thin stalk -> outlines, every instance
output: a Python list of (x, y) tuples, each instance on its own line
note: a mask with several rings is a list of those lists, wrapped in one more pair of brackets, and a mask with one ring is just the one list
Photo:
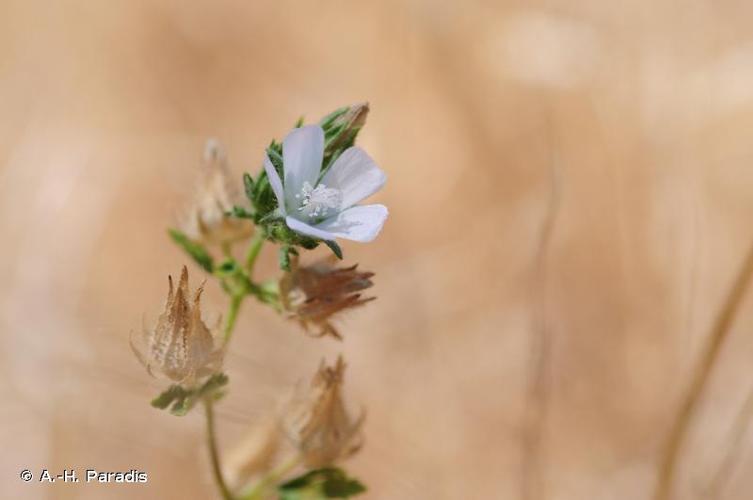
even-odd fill
[(702, 353), (697, 367), (692, 376), (692, 380), (671, 428), (660, 463), (657, 483), (653, 498), (657, 500), (670, 500), (672, 493), (672, 488), (677, 467), (677, 463), (691, 424), (714, 367), (718, 360), (722, 348), (729, 335), (732, 325), (747, 290), (753, 274), (753, 246), (749, 251), (723, 306), (715, 320), (705, 349)]
[(229, 341), (233, 331), (242, 302), (244, 298), (243, 294), (232, 295), (229, 307), (227, 317), (227, 321), (224, 330), (224, 339), (225, 345)]
[(268, 489), (274, 486), (284, 478), (288, 474), (299, 465), (302, 459), (302, 455), (298, 454), (287, 461), (283, 463), (278, 467), (270, 472), (260, 480), (257, 484), (253, 486), (251, 490), (241, 495), (240, 500), (264, 500), (264, 495)]
[(221, 248), (224, 256), (229, 259), (233, 259), (231, 244), (227, 242), (222, 242), (221, 244)]
[(225, 288), (231, 296), (231, 300), (227, 315), (227, 321), (224, 330), (224, 338), (226, 344), (229, 340), (233, 331), (241, 305), (246, 295), (253, 295), (263, 302), (270, 302), (270, 299), (263, 289), (253, 281), (252, 277), (255, 264), (265, 240), (264, 234), (261, 230), (257, 230), (250, 243), (245, 260), (245, 269), (246, 273), (236, 277), (243, 281), (242, 289)]
[(227, 485), (223, 476), (220, 464), (215, 432), (212, 394), (204, 398), (204, 402), (207, 430), (207, 442), (210, 455), (213, 476), (224, 500), (235, 500)]
[(262, 230), (257, 229), (251, 241), (247, 252), (245, 266), (250, 280), (253, 275), (253, 270), (258, 256), (265, 240), (265, 236)]

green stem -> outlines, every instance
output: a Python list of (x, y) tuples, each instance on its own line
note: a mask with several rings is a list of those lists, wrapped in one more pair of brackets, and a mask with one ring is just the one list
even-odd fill
[(298, 454), (285, 462), (275, 469), (271, 471), (264, 477), (246, 493), (241, 494), (240, 500), (263, 500), (265, 494), (269, 488), (273, 487), (285, 477), (289, 473), (299, 465), (302, 459), (302, 455)]
[(221, 247), (224, 256), (229, 259), (233, 259), (232, 251), (231, 248), (231, 244), (227, 242), (222, 242)]
[(224, 330), (224, 341), (226, 345), (232, 334), (237, 318), (244, 296), (243, 294), (236, 294), (231, 297), (231, 301), (229, 307), (227, 317), (227, 321)]
[(205, 412), (207, 429), (207, 442), (210, 454), (213, 475), (219, 489), (224, 500), (235, 500), (227, 485), (223, 476), (220, 464), (216, 441), (212, 395), (208, 395), (204, 399)]
[(245, 265), (250, 280), (252, 277), (255, 263), (265, 240), (265, 236), (263, 230), (257, 229), (252, 239), (246, 255), (246, 263)]

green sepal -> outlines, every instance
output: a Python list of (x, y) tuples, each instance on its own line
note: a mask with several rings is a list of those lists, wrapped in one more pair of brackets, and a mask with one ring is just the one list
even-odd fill
[(349, 110), (349, 106), (345, 106), (335, 110), (324, 117), (320, 120), (320, 124), (324, 130), (331, 128), (332, 124), (335, 120), (339, 118), (343, 115)]
[(176, 400), (183, 398), (185, 398), (186, 392), (180, 385), (172, 385), (151, 401), (151, 406), (163, 410)]
[(248, 173), (244, 172), (243, 177), (244, 191), (247, 197), (250, 201), (253, 195), (254, 186), (254, 182), (252, 176)]
[(356, 479), (348, 477), (342, 469), (330, 467), (310, 471), (282, 484), (278, 488), (281, 500), (313, 500), (339, 498), (350, 498), (366, 491), (366, 487)]
[(214, 265), (212, 256), (209, 253), (201, 244), (190, 239), (189, 237), (179, 230), (170, 228), (168, 232), (172, 240), (192, 257), (196, 263), (209, 273), (213, 272)]
[[(280, 265), (283, 270), (290, 270), (290, 251), (284, 249), (292, 247), (301, 247), (308, 250), (316, 248), (322, 241), (318, 239), (297, 233), (289, 228), (282, 217), (279, 208), (279, 203), (271, 186), (265, 169), (261, 168), (260, 172), (254, 179), (248, 174), (244, 174), (244, 186), (246, 194), (252, 206), (252, 210), (248, 211), (239, 207), (234, 207), (232, 213), (234, 217), (250, 219), (264, 232), (266, 239), (281, 246), (280, 257)], [(357, 136), (364, 124), (369, 110), (367, 103), (338, 108), (318, 121), (324, 132), (325, 144), (323, 161), (320, 173), (320, 179), (343, 152), (354, 144)], [(282, 143), (272, 139), (265, 151), (267, 157), (280, 178), (284, 180), (284, 159)], [(325, 242), (336, 256), (342, 260), (342, 251), (336, 243)], [(296, 128), (303, 125), (302, 117), (295, 124)]]
[(170, 407), (170, 413), (176, 416), (184, 416), (190, 411), (201, 398), (208, 396), (215, 400), (219, 399), (225, 394), (220, 390), (228, 381), (228, 377), (222, 373), (217, 373), (208, 378), (200, 387), (187, 389), (180, 385), (175, 384), (171, 386), (151, 401), (151, 405), (156, 408), (164, 410)]
[(268, 157), (281, 179), (284, 179), (283, 170), (284, 160), (283, 158), (282, 145), (273, 140), (267, 148), (266, 151)]
[(320, 120), (320, 124), (324, 132), (325, 140), (323, 163), (320, 175), (320, 179), (327, 171), (343, 151), (353, 146), (358, 135), (365, 122), (369, 110), (368, 105), (364, 103), (340, 108), (331, 113)]
[(223, 373), (216, 373), (209, 378), (199, 389), (197, 395), (200, 397), (211, 395), (213, 399), (217, 400), (223, 397), (225, 392), (220, 389), (228, 383), (229, 379), (227, 375)]
[(225, 215), (237, 218), (245, 219), (249, 219), (253, 220), (255, 217), (253, 212), (250, 212), (246, 209), (242, 207), (235, 205), (231, 211), (225, 213)]
[(326, 246), (330, 248), (330, 249), (339, 260), (343, 260), (343, 255), (342, 250), (338, 243), (334, 241), (330, 240), (323, 240), (323, 242)]

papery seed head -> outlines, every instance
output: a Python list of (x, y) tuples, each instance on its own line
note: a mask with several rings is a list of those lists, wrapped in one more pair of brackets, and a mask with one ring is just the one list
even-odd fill
[(203, 289), (203, 285), (198, 288), (191, 300), (188, 284), (188, 271), (184, 265), (177, 289), (174, 288), (172, 277), (168, 277), (169, 288), (165, 307), (153, 328), (144, 330), (131, 338), (131, 346), (139, 361), (146, 367), (150, 374), (160, 374), (175, 382), (191, 386), (197, 379), (213, 374), (218, 371), (221, 365), (224, 351), (215, 339), (215, 335), (202, 319), (200, 309), (200, 300)]
[(300, 452), (307, 467), (321, 467), (331, 465), (350, 456), (359, 450), (363, 440), (361, 431), (365, 416), (364, 411), (354, 418), (346, 408), (342, 395), (342, 388), (345, 366), (342, 357), (338, 357), (336, 364), (331, 367), (326, 366), (323, 361), (313, 379), (309, 393), (290, 405), (283, 418), (283, 428), (293, 444)]
[(181, 224), (181, 228), (191, 239), (207, 244), (216, 244), (231, 243), (248, 237), (253, 231), (253, 226), (250, 221), (236, 218), (227, 215), (235, 205), (242, 205), (244, 200), (241, 194), (239, 185), (231, 180), (225, 151), (216, 139), (209, 139), (205, 146), (203, 157), (204, 163), (197, 184), (192, 204)]

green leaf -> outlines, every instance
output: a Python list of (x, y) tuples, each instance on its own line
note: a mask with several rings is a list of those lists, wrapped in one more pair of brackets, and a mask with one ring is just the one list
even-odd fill
[(245, 219), (254, 219), (254, 213), (250, 212), (244, 208), (239, 206), (233, 206), (232, 211), (226, 212), (226, 215), (238, 218)]
[(341, 260), (343, 259), (343, 255), (341, 247), (339, 246), (337, 242), (329, 240), (323, 240), (324, 244), (328, 246), (338, 259)]
[(238, 264), (235, 260), (231, 259), (227, 259), (222, 262), (216, 269), (215, 274), (220, 277), (230, 277), (236, 275), (240, 270)]
[(253, 205), (254, 200), (253, 195), (254, 197), (254, 183), (253, 179), (250, 174), (244, 173), (243, 177), (244, 189), (246, 196)]
[(170, 413), (177, 416), (183, 416), (192, 408), (195, 400), (194, 391), (186, 389), (179, 385), (171, 385), (170, 387), (150, 402), (153, 407), (164, 410), (170, 407)]
[(196, 400), (195, 394), (189, 392), (182, 397), (176, 400), (170, 409), (170, 413), (175, 416), (184, 416), (192, 409), (195, 404)]
[(281, 179), (284, 178), (283, 171), (284, 159), (283, 161), (282, 151), (281, 147), (276, 147), (276, 143), (273, 143), (268, 147), (266, 151), (269, 158), (272, 164), (275, 168), (277, 172)]
[(183, 248), (194, 260), (198, 264), (205, 270), (210, 273), (213, 271), (213, 259), (207, 250), (199, 243), (191, 240), (187, 235), (176, 229), (169, 229), (168, 232), (173, 241), (179, 246)]
[(337, 498), (350, 498), (366, 491), (365, 486), (357, 479), (349, 478), (342, 469), (330, 467), (310, 471), (279, 486), (280, 500), (315, 500)]
[(222, 392), (219, 390), (227, 384), (229, 380), (227, 375), (223, 373), (218, 373), (211, 376), (201, 387), (198, 391), (198, 395), (203, 397), (203, 396), (214, 393), (215, 397), (218, 399), (222, 396)]
[(257, 222), (273, 211), (277, 208), (277, 200), (272, 189), (265, 171), (263, 171), (257, 180), (254, 190), (254, 206), (256, 213), (256, 217), (255, 219)]
[(165, 410), (174, 400), (184, 397), (186, 391), (179, 385), (172, 385), (158, 396), (151, 401), (151, 405), (156, 408)]
[(184, 416), (190, 411), (201, 398), (209, 396), (216, 400), (221, 398), (224, 394), (221, 389), (228, 383), (228, 376), (222, 373), (217, 373), (208, 378), (201, 386), (187, 389), (177, 384), (171, 385), (168, 389), (152, 400), (151, 405), (156, 408), (164, 410), (170, 407), (170, 413), (176, 416)]

